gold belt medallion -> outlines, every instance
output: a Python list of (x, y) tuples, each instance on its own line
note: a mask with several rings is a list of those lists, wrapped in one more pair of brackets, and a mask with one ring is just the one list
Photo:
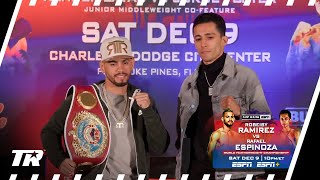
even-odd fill
[(77, 100), (80, 105), (85, 109), (90, 110), (96, 106), (97, 105), (97, 101), (96, 97), (90, 92), (88, 91), (84, 91), (80, 93), (77, 96)]
[(75, 154), (81, 157), (95, 158), (102, 154), (105, 150), (109, 142), (108, 141), (109, 137), (108, 130), (106, 126), (102, 120), (94, 114), (86, 111), (81, 111), (76, 114), (75, 118), (72, 120), (72, 124), (73, 130), (69, 131), (68, 135), (73, 137), (72, 145), (75, 151)]

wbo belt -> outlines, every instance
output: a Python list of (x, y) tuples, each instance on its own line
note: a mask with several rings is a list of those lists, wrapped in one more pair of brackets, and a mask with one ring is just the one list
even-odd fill
[(110, 141), (110, 130), (108, 122), (102, 106), (100, 102), (96, 91), (93, 86), (76, 86), (72, 85), (68, 90), (68, 94), (72, 93), (72, 100), (66, 120), (64, 131), (64, 136), (65, 144), (69, 154), (70, 158), (79, 166), (93, 166), (98, 165), (103, 163), (107, 157), (109, 151)]

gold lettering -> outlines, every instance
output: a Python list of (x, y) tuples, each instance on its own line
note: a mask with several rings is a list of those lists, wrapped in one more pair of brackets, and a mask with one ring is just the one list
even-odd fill
[(122, 53), (123, 50), (126, 54), (127, 52), (127, 45), (123, 42), (125, 41), (112, 41), (114, 42), (110, 42), (107, 46), (107, 49), (109, 53), (107, 54), (109, 55), (113, 53), (114, 54)]

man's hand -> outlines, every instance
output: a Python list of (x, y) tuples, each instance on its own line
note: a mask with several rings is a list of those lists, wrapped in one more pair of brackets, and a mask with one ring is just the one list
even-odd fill
[(60, 165), (59, 168), (60, 172), (64, 174), (65, 175), (69, 176), (73, 176), (75, 172), (76, 165), (77, 164), (70, 159), (69, 158), (65, 159)]
[(145, 109), (149, 107), (151, 103), (148, 93), (147, 93), (140, 92), (136, 94), (135, 97), (134, 97), (139, 107), (142, 107), (140, 108)]
[(235, 116), (240, 116), (240, 109), (241, 111), (240, 107), (232, 96), (226, 96), (222, 98), (220, 102), (220, 105), (222, 108), (224, 110), (228, 108), (230, 108), (233, 112)]

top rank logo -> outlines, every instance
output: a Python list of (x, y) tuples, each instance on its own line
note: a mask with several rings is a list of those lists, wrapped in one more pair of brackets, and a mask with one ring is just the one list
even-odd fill
[[(100, 6), (101, 2), (115, 2), (115, 6), (121, 6), (123, 2), (137, 2), (136, 6), (143, 6), (146, 0), (42, 0), (45, 1), (51, 1), (51, 6), (57, 6), (59, 2), (72, 2), (72, 6), (78, 6), (80, 2), (94, 2), (92, 6)], [(276, 0), (199, 0), (197, 1), (201, 2), (200, 6), (206, 6), (209, 2), (210, 1), (216, 3), (221, 3), (222, 1), (222, 6), (228, 6), (230, 3), (230, 1), (236, 3), (243, 3), (243, 6), (250, 6), (251, 3), (255, 3), (257, 1), (260, 3), (265, 3), (265, 6), (270, 6), (275, 3), (276, 3)], [(190, 0), (174, 0), (172, 1), (180, 4), (178, 5), (182, 7), (186, 6), (187, 2), (187, 1), (190, 2)], [(165, 5), (168, 0), (153, 0), (153, 2), (159, 1), (157, 6), (165, 6)], [(287, 2), (286, 6), (293, 6), (295, 1), (296, 0), (287, 0)], [(317, 0), (309, 0), (308, 6), (315, 6), (315, 4)], [(35, 6), (38, 0), (30, 0), (29, 6)]]
[(31, 163), (31, 166), (40, 166), (40, 160), (42, 159), (43, 155), (44, 154), (42, 150), (12, 150), (12, 153), (15, 153), (15, 156), (13, 161), (12, 166), (19, 166), (23, 157), (24, 153), (25, 155), (24, 159), (22, 165), (23, 166), (29, 166)]

